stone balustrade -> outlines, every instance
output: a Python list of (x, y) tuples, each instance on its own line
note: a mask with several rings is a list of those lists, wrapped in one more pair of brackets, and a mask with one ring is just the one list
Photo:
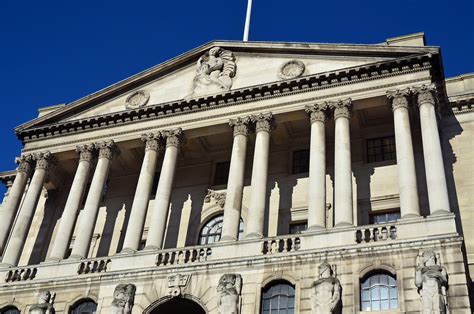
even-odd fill
[(82, 274), (97, 273), (106, 272), (107, 270), (108, 265), (111, 263), (111, 259), (99, 259), (95, 260), (92, 260), (84, 261), (80, 263), (77, 270), (77, 274), (82, 275)]
[(159, 266), (178, 265), (182, 265), (194, 263), (207, 261), (212, 254), (212, 249), (208, 247), (202, 247), (200, 248), (196, 248), (177, 250), (170, 250), (158, 253), (156, 257), (156, 265)]
[(9, 283), (10, 282), (24, 281), (31, 280), (35, 278), (37, 273), (37, 268), (35, 267), (23, 267), (25, 268), (21, 268), (13, 269), (7, 272), (5, 278), (5, 282)]
[(355, 233), (355, 240), (358, 244), (366, 242), (374, 242), (391, 240), (395, 240), (397, 237), (397, 227), (394, 225), (382, 225), (378, 226), (371, 226), (364, 228), (358, 229)]
[(299, 236), (295, 236), (293, 237), (281, 237), (274, 239), (270, 239), (263, 241), (262, 246), (262, 251), (263, 255), (273, 255), (283, 253), (294, 252), (298, 251), (301, 247), (301, 240)]

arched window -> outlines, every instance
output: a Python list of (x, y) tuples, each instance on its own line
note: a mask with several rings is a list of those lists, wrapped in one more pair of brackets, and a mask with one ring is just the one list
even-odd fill
[[(203, 227), (200, 233), (199, 244), (202, 245), (214, 243), (219, 241), (221, 237), (223, 220), (223, 215), (218, 215), (209, 220)], [(239, 241), (243, 236), (243, 229), (244, 227), (242, 218), (240, 219), (239, 230), (239, 237), (238, 235)]]
[(70, 314), (95, 314), (97, 309), (97, 305), (93, 300), (89, 299), (82, 299), (84, 300), (80, 300), (73, 305), (70, 311)]
[(261, 306), (261, 314), (293, 314), (295, 311), (295, 291), (294, 286), (285, 281), (276, 281), (278, 282), (273, 282), (269, 285), (262, 291)]
[(20, 312), (16, 307), (12, 306), (7, 306), (7, 307), (0, 309), (0, 314), (20, 314)]
[(397, 282), (395, 277), (390, 274), (382, 272), (372, 273), (365, 277), (361, 281), (361, 311), (376, 311), (383, 310), (398, 309), (398, 305)]

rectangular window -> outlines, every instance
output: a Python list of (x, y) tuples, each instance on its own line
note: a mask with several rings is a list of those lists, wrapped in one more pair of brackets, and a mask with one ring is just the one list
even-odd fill
[(300, 150), (298, 151), (294, 151), (293, 153), (292, 170), (292, 174), (296, 174), (305, 173), (309, 172), (309, 150)]
[(395, 160), (396, 158), (395, 140), (394, 136), (390, 136), (386, 137), (367, 139), (367, 157), (369, 163), (390, 160)]
[(230, 162), (229, 161), (225, 162), (216, 163), (214, 181), (214, 185), (223, 185), (227, 184), (230, 166)]
[(290, 224), (289, 233), (290, 234), (300, 234), (307, 229), (307, 222), (298, 222), (300, 223), (296, 223)]
[(399, 219), (400, 219), (401, 215), (399, 210), (395, 210), (397, 211), (391, 211), (379, 213), (373, 212), (370, 215), (369, 220), (371, 224), (380, 224), (394, 222)]

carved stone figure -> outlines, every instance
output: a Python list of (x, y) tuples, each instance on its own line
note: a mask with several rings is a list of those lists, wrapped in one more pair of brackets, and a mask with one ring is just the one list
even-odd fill
[(184, 289), (187, 285), (190, 279), (191, 275), (176, 274), (168, 277), (168, 289), (169, 287), (168, 294), (172, 297), (178, 297), (182, 295)]
[(113, 296), (114, 298), (112, 302), (112, 314), (127, 314), (131, 313), (134, 304), (134, 300), (136, 288), (134, 284), (118, 284), (115, 289)]
[(223, 49), (219, 47), (213, 47), (198, 59), (196, 67), (196, 74), (193, 83), (192, 92), (190, 96), (220, 92), (229, 90), (232, 85), (232, 79), (236, 73), (236, 69), (235, 56), (231, 51)]
[(54, 314), (55, 310), (53, 306), (55, 296), (54, 292), (53, 294), (49, 291), (41, 291), (38, 295), (38, 303), (34, 305), (31, 306), (29, 312), (31, 314)]
[(313, 314), (329, 314), (333, 313), (338, 304), (340, 300), (341, 294), (341, 288), (339, 280), (336, 278), (332, 268), (330, 264), (323, 262), (319, 267), (319, 279), (312, 284), (311, 295), (311, 306)]
[(238, 274), (224, 274), (220, 279), (217, 289), (218, 295), (218, 314), (240, 314), (240, 296), (242, 285), (242, 277)]
[(418, 262), (415, 275), (415, 282), (421, 297), (422, 313), (427, 314), (431, 314), (438, 313), (442, 314), (447, 313), (448, 307), (447, 297), (448, 277), (446, 268), (438, 264), (438, 260), (434, 251), (425, 251), (422, 255)]

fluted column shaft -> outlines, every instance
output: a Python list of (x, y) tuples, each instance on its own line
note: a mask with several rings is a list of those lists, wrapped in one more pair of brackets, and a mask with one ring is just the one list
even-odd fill
[(335, 187), (335, 225), (336, 227), (353, 225), (352, 188), (351, 150), (350, 141), (350, 128), (351, 106), (351, 99), (341, 101), (333, 102), (335, 125), (335, 161), (334, 165)]
[(248, 129), (249, 117), (232, 119), (229, 126), (233, 127), (233, 142), (228, 181), (226, 193), (226, 198), (224, 210), (224, 214), (221, 241), (236, 241), (238, 237), (242, 203), (244, 180)]
[(267, 113), (251, 117), (252, 122), (254, 122), (256, 134), (255, 149), (252, 169), (251, 188), (251, 199), (247, 225), (246, 238), (259, 238), (263, 237), (264, 218), (265, 210), (267, 186), (270, 139), (272, 113)]
[(306, 107), (306, 112), (310, 115), (311, 125), (310, 153), (309, 170), (308, 209), (308, 230), (316, 230), (326, 228), (326, 163), (325, 122), (327, 117), (326, 110), (327, 104), (324, 103)]
[(416, 217), (420, 215), (419, 200), (418, 195), (416, 173), (411, 131), (408, 107), (408, 100), (409, 90), (402, 90), (400, 91), (388, 92), (387, 96), (390, 101), (394, 117), (395, 140), (396, 146), (396, 154), (398, 173), (399, 184), (400, 206), (401, 217), (404, 218)]
[(170, 204), (171, 192), (173, 185), (180, 141), (182, 134), (182, 129), (177, 129), (175, 130), (165, 131), (161, 132), (161, 136), (166, 139), (166, 146), (163, 163), (160, 176), (153, 208), (152, 219), (149, 230), (145, 249), (160, 249), (163, 247), (166, 225)]
[(60, 260), (64, 258), (69, 247), (70, 241), (73, 233), (81, 203), (82, 198), (87, 184), (93, 157), (94, 146), (92, 144), (77, 146), (76, 150), (79, 155), (79, 161), (75, 176), (73, 180), (60, 222), (59, 227), (54, 240), (50, 255), (49, 260)]
[(145, 153), (139, 177), (133, 202), (129, 221), (126, 233), (122, 252), (133, 252), (139, 249), (142, 234), (145, 222), (152, 187), (155, 174), (158, 155), (160, 134), (155, 134), (151, 133), (142, 135), (141, 139), (145, 142)]
[(420, 120), (422, 135), (423, 150), (427, 183), (430, 212), (431, 214), (444, 213), (450, 212), (450, 208), (442, 152), (436, 115), (435, 100), (436, 91), (433, 85), (425, 85), (415, 89), (417, 96), (417, 101), (420, 113)]
[(19, 164), (17, 171), (12, 187), (10, 189), (6, 203), (4, 208), (2, 212), (2, 216), (0, 220), (0, 256), (2, 252), (7, 240), (16, 215), (23, 196), (25, 191), (26, 186), (31, 168), (32, 155), (25, 155), (20, 157), (15, 161)]
[(6, 247), (2, 260), (2, 264), (13, 266), (17, 266), (26, 240), (38, 201), (42, 191), (44, 182), (51, 157), (51, 153), (48, 152), (44, 153), (33, 154), (36, 161), (36, 167), (27, 192), (14, 227), (9, 241)]
[(111, 140), (107, 141), (101, 142), (93, 144), (98, 151), (99, 149), (99, 154), (97, 164), (83, 210), (77, 228), (76, 236), (70, 258), (73, 259), (80, 259), (87, 258), (97, 218), (100, 203), (105, 185), (107, 180), (112, 159), (116, 151), (115, 143)]

